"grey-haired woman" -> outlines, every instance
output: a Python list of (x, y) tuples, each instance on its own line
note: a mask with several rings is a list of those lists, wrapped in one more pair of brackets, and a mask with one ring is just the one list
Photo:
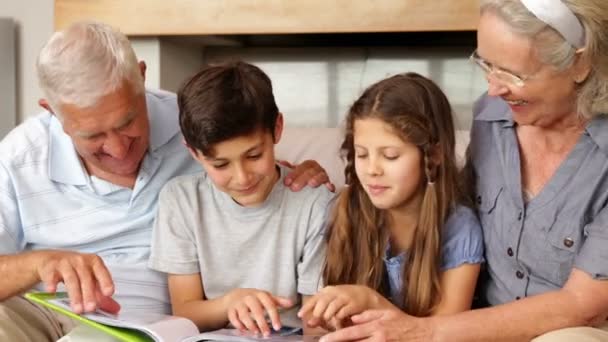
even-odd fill
[(489, 307), (446, 317), (414, 318), (397, 311), (369, 311), (352, 318), (355, 325), (326, 336), (323, 340), (481, 341), (522, 340), (549, 341), (608, 341), (608, 157), (608, 10), (608, 0), (481, 0), (481, 15), (478, 30), (478, 48), (470, 58), (486, 72), (489, 90), (476, 104), (470, 144), (468, 168), (475, 174), (475, 198), (484, 233), (488, 279), (479, 290)]

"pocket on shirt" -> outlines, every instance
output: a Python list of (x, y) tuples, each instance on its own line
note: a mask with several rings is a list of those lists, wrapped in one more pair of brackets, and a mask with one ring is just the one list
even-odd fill
[(503, 187), (497, 186), (483, 187), (478, 184), (478, 193), (475, 199), (479, 218), (484, 235), (485, 245), (487, 246), (491, 245), (490, 241), (500, 237), (493, 236), (499, 233), (499, 229), (497, 229), (498, 222), (496, 217), (497, 207), (499, 206), (499, 202), (503, 192)]
[(554, 220), (550, 229), (547, 233), (548, 251), (546, 258), (547, 263), (553, 265), (552, 270), (553, 280), (558, 285), (562, 286), (568, 278), (572, 270), (573, 264), (583, 239), (581, 227), (576, 222), (566, 221), (562, 218), (558, 217)]

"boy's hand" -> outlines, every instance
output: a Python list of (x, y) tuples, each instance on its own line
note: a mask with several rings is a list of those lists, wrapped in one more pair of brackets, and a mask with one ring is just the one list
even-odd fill
[(323, 184), (331, 191), (334, 192), (336, 187), (332, 184), (326, 172), (315, 160), (307, 160), (298, 165), (294, 165), (286, 161), (277, 161), (282, 165), (293, 169), (285, 178), (284, 183), (293, 191), (298, 191), (307, 185), (315, 188)]
[(284, 297), (275, 296), (266, 291), (254, 289), (235, 289), (228, 293), (226, 297), (226, 303), (228, 319), (235, 328), (241, 331), (249, 331), (256, 334), (261, 334), (264, 336), (269, 336), (271, 332), (267, 322), (267, 316), (274, 330), (280, 330), (281, 324), (279, 314), (279, 308), (289, 308), (295, 304), (289, 299)]
[(298, 317), (307, 319), (306, 324), (310, 327), (314, 327), (321, 326), (336, 329), (341, 327), (334, 325), (338, 322), (343, 322), (354, 315), (375, 307), (378, 301), (379, 294), (375, 291), (368, 287), (360, 285), (339, 285), (337, 286), (328, 286), (324, 288), (315, 295), (306, 301), (298, 313)]

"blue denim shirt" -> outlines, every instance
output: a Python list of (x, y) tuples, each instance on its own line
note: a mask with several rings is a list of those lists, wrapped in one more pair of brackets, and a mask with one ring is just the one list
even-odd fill
[[(466, 264), (478, 264), (484, 262), (484, 253), (482, 231), (478, 219), (473, 210), (463, 206), (457, 206), (448, 217), (442, 231), (441, 262), (441, 272)], [(390, 258), (390, 246), (387, 247), (384, 261), (388, 276), (388, 283), (390, 291), (390, 300), (396, 306), (401, 307), (403, 302), (403, 296), (401, 292), (403, 285), (403, 279), (402, 279), (404, 264), (407, 259), (407, 253), (405, 252)]]
[(522, 195), (520, 153), (514, 123), (508, 105), (500, 98), (485, 96), (477, 102), (469, 147), (469, 160), (476, 174), (477, 207), (484, 234), (489, 279), (484, 289), (485, 297), (489, 304), (495, 305), (562, 288), (574, 267), (597, 279), (608, 279), (608, 173), (608, 115), (598, 115), (589, 122), (573, 149), (539, 193), (526, 203)]

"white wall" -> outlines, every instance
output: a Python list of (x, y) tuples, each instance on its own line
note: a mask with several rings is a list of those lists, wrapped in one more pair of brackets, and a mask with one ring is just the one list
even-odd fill
[(37, 83), (35, 72), (35, 65), (36, 57), (39, 51), (53, 31), (54, 0), (2, 0), (0, 3), (0, 17), (10, 17), (14, 19), (17, 25), (17, 116), (20, 121), (39, 112), (37, 101), (42, 95)]

